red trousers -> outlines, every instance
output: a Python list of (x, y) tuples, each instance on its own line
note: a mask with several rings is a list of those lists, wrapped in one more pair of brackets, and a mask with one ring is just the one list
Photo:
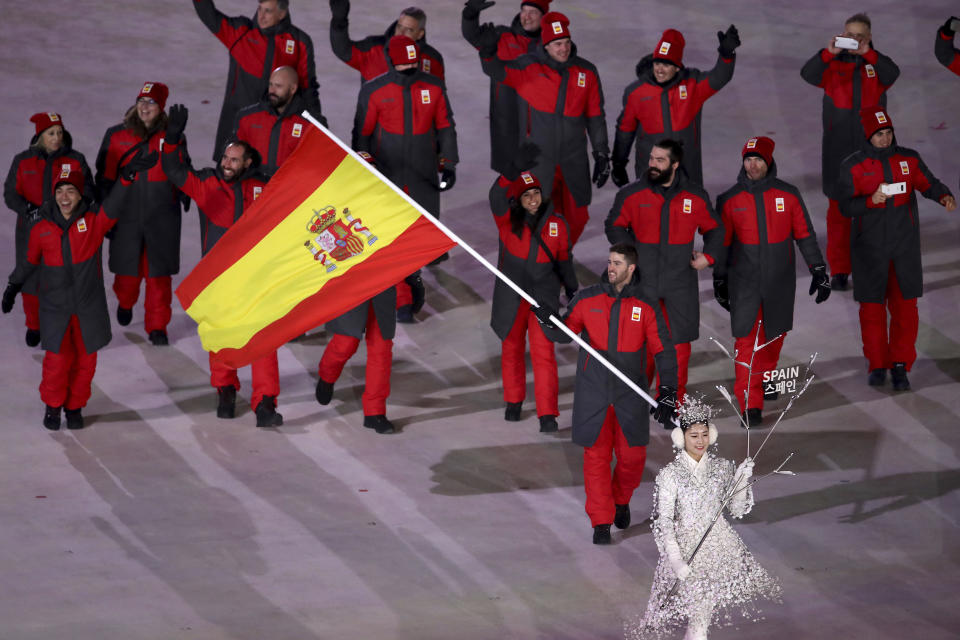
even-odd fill
[[(735, 395), (742, 413), (747, 408), (763, 409), (763, 374), (776, 368), (785, 337), (779, 338), (753, 354), (754, 342), (759, 329), (758, 347), (768, 341), (764, 328), (759, 323), (763, 313), (761, 309), (749, 335), (735, 339), (736, 362), (744, 362), (747, 366), (735, 365)], [(749, 395), (745, 397), (749, 384)], [(750, 366), (752, 354), (752, 368)]]
[[(583, 473), (586, 496), (585, 510), (591, 521), (591, 525), (612, 524), (614, 517), (616, 504), (628, 504), (635, 490), (640, 484), (646, 460), (646, 446), (630, 447), (615, 416), (614, 407), (609, 405), (599, 436), (593, 445), (584, 449)], [(616, 463), (611, 474), (611, 458), (616, 451)]]
[(413, 304), (413, 299), (411, 287), (404, 281), (402, 281), (396, 285), (397, 296), (396, 305), (397, 309)]
[[(677, 400), (678, 404), (682, 402), (684, 398), (686, 385), (688, 378), (688, 369), (691, 352), (691, 342), (674, 344), (677, 358)], [(648, 349), (647, 355), (646, 370), (646, 376), (648, 381), (652, 381), (655, 370), (655, 359)], [(660, 308), (669, 329), (669, 319), (663, 301), (660, 299)], [(658, 386), (662, 384), (657, 371), (657, 378)]]
[(21, 293), (23, 309), (25, 316), (25, 325), (28, 329), (39, 330), (39, 299), (35, 294)]
[(501, 369), (504, 388), (504, 400), (510, 404), (524, 401), (526, 389), (526, 365), (525, 361), (526, 341), (525, 335), (529, 334), (531, 362), (533, 366), (535, 399), (538, 416), (558, 416), (558, 372), (553, 342), (547, 339), (539, 325), (536, 316), (531, 312), (529, 303), (521, 299), (515, 321), (507, 337), (502, 343)]
[(830, 199), (827, 214), (827, 237), (826, 256), (831, 274), (851, 274), (850, 244), (851, 240), (851, 220), (842, 215), (837, 201)]
[[(258, 406), (264, 395), (276, 398), (279, 394), (279, 375), (277, 354), (275, 350), (274, 352), (255, 361), (251, 364), (252, 384), (253, 390), (250, 403), (254, 409)], [(210, 382), (213, 387), (232, 386), (239, 391), (241, 387), (236, 369), (230, 367), (218, 359), (214, 353), (209, 353), (209, 364), (211, 373)]]
[(120, 307), (132, 309), (139, 297), (141, 280), (146, 279), (144, 310), (144, 328), (148, 335), (151, 331), (158, 330), (165, 331), (171, 319), (171, 304), (172, 300), (171, 277), (167, 276), (149, 277), (146, 249), (142, 250), (138, 276), (115, 275), (113, 288)]
[(590, 218), (587, 206), (578, 206), (567, 186), (559, 166), (556, 166), (552, 190), (549, 196), (553, 202), (555, 211), (562, 215), (569, 225), (571, 236), (571, 245), (576, 244)]
[[(368, 308), (368, 315), (365, 330), (365, 338), (367, 349), (367, 358), (365, 376), (365, 386), (362, 398), (364, 416), (386, 415), (386, 400), (390, 392), (390, 377), (392, 365), (392, 351), (393, 341), (384, 339), (378, 326), (372, 304)], [(334, 334), (324, 351), (318, 369), (318, 375), (324, 381), (332, 384), (337, 381), (347, 361), (352, 357), (359, 347), (359, 339), (341, 334)]]
[[(892, 368), (893, 363), (902, 362), (906, 364), (906, 370), (910, 371), (916, 358), (916, 350), (915, 345), (918, 334), (919, 321), (917, 305), (917, 299), (904, 299), (901, 293), (892, 261), (889, 268), (885, 299), (884, 303), (860, 303), (859, 315), (864, 356), (868, 359), (868, 370)], [(888, 312), (890, 317), (889, 322), (889, 332), (887, 317)]]
[(63, 407), (67, 409), (79, 409), (85, 406), (90, 397), (92, 380), (96, 371), (97, 353), (87, 353), (83, 343), (79, 322), (77, 316), (71, 316), (58, 353), (46, 350), (42, 364), (42, 378), (39, 388), (41, 399), (45, 404), (54, 407)]

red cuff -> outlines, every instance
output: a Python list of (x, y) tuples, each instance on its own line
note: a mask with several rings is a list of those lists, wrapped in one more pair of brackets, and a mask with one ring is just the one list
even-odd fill
[(830, 62), (836, 57), (825, 48), (822, 48), (820, 54), (820, 56), (823, 62)]
[(708, 254), (704, 253), (703, 252), (703, 256), (707, 258), (709, 263), (711, 266), (715, 264), (715, 261), (713, 257)]

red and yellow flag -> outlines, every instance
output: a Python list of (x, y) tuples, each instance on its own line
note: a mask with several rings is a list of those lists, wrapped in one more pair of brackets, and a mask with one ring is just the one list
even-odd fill
[(184, 310), (196, 321), (203, 347), (234, 367), (246, 365), (309, 330), (352, 309), (364, 301), (394, 285), (456, 244), (358, 159), (348, 153), (322, 131), (311, 126), (298, 147), (265, 187), (262, 194), (175, 290)]

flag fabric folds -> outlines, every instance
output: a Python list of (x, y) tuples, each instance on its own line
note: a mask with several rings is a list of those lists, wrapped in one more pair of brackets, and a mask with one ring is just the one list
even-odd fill
[(308, 127), (298, 148), (280, 168), (257, 199), (175, 290), (186, 313), (197, 322), (202, 345), (232, 367), (244, 366), (315, 327), (346, 312), (402, 280), (456, 244), (356, 156), (350, 154), (318, 128)]

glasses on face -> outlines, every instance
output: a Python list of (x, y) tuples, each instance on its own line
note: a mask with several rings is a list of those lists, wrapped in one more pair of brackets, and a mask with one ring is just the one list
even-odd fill
[(138, 104), (152, 105), (156, 105), (157, 104), (155, 100), (151, 98), (147, 97), (140, 97), (137, 101)]

